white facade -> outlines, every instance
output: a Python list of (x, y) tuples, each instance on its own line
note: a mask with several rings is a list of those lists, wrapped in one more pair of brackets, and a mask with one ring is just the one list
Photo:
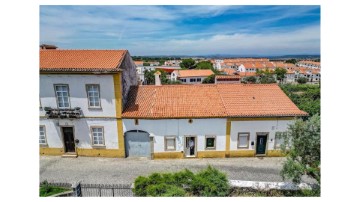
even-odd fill
[(216, 150), (224, 151), (226, 138), (225, 139), (226, 129), (226, 119), (192, 119), (192, 123), (189, 123), (189, 119), (170, 119), (150, 120), (140, 119), (138, 120), (139, 124), (135, 126), (135, 119), (123, 119), (123, 127), (124, 133), (128, 131), (135, 130), (141, 130), (149, 133), (150, 137), (154, 137), (154, 152), (165, 152), (164, 137), (169, 136), (176, 136), (176, 152), (184, 151), (184, 136), (197, 136), (197, 151), (205, 151), (205, 136), (216, 136)]
[(40, 118), (40, 125), (45, 127), (46, 132), (47, 146), (51, 148), (64, 148), (63, 137), (61, 129), (63, 127), (73, 127), (74, 135), (74, 139), (78, 139), (79, 143), (75, 145), (79, 148), (88, 149), (93, 149), (92, 140), (91, 127), (103, 127), (105, 146), (104, 144), (104, 148), (109, 149), (118, 149), (118, 141), (117, 124), (116, 119), (91, 118), (73, 119), (52, 119)]
[[(240, 149), (243, 150), (255, 150), (256, 141), (256, 137), (257, 133), (269, 133), (267, 139), (267, 150), (274, 150), (275, 134), (277, 132), (283, 132), (287, 130), (289, 124), (293, 123), (293, 120), (266, 120), (262, 121), (232, 121), (231, 123), (230, 142), (230, 150), (240, 150), (237, 146), (238, 142), (238, 133), (250, 133), (249, 140), (249, 148), (247, 149)], [(251, 142), (254, 142), (254, 145), (251, 145)]]
[[(105, 143), (104, 148), (109, 149), (118, 149), (118, 138), (116, 117), (115, 94), (113, 76), (101, 74), (97, 75), (85, 74), (81, 75), (73, 74), (40, 74), (40, 126), (45, 126), (46, 133), (47, 147), (52, 148), (64, 148), (64, 139), (61, 127), (73, 127), (73, 131), (74, 139), (80, 140), (76, 147), (87, 149), (93, 148), (91, 136), (90, 127), (102, 127)], [(80, 107), (82, 112), (82, 117), (78, 119), (70, 119), (66, 118), (62, 119), (56, 118), (46, 118), (44, 107), (50, 107), (56, 109), (58, 108), (54, 84), (64, 84), (68, 86), (68, 89), (70, 108)], [(89, 103), (86, 85), (89, 84), (96, 84), (99, 86), (100, 102), (100, 107), (96, 108), (90, 108)]]
[(208, 77), (203, 77), (199, 76), (197, 77), (182, 77), (177, 80), (179, 80), (183, 83), (181, 84), (201, 84), (205, 78), (206, 78)]
[[(114, 87), (113, 75), (81, 75), (71, 74), (73, 75), (65, 74), (41, 74), (40, 77), (40, 103), (42, 108), (47, 107), (57, 108), (57, 104), (54, 86), (56, 84), (64, 84), (68, 85), (69, 92), (70, 108), (80, 107), (85, 117), (115, 117), (116, 113)], [(98, 84), (100, 88), (100, 108), (89, 108), (86, 86), (88, 84)], [(45, 110), (40, 110), (40, 116), (45, 116)]]

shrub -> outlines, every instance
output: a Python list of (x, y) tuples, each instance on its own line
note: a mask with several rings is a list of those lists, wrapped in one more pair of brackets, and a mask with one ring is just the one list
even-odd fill
[(190, 171), (186, 169), (182, 171), (174, 173), (163, 173), (165, 174), (154, 173), (147, 177), (139, 176), (135, 181), (135, 185), (134, 192), (136, 196), (184, 196), (188, 195), (201, 196), (225, 196), (228, 194), (230, 187), (226, 175), (222, 173), (213, 167), (210, 166), (206, 169), (201, 171), (197, 174), (195, 174)]
[(227, 178), (225, 174), (210, 166), (205, 170), (201, 171), (197, 174), (197, 175), (191, 186), (191, 191), (192, 191), (194, 195), (205, 196), (227, 196), (230, 188)]
[(299, 78), (298, 77), (297, 82), (300, 84), (304, 84), (309, 80), (307, 78), (303, 77)]

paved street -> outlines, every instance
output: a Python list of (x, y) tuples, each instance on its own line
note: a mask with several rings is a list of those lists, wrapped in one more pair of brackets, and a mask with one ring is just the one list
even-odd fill
[(40, 156), (40, 181), (47, 180), (50, 182), (72, 182), (80, 180), (84, 183), (98, 183), (109, 184), (132, 183), (137, 176), (142, 175), (147, 175), (154, 172), (166, 172), (179, 171), (186, 168), (194, 172), (207, 167), (207, 165), (211, 165), (228, 174), (228, 179), (235, 180), (264, 181), (282, 181), (280, 172), (284, 158), (237, 158), (215, 159), (187, 159), (165, 160), (130, 159), (108, 158), (87, 157), (69, 158), (63, 158), (56, 156)]

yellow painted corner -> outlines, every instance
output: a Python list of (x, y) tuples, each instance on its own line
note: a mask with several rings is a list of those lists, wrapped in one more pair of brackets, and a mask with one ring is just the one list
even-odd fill
[(197, 153), (197, 157), (200, 158), (225, 158), (225, 153), (227, 152), (223, 151), (198, 151)]
[(227, 119), (226, 126), (226, 151), (225, 155), (226, 157), (230, 157), (230, 139), (231, 127), (231, 123), (230, 119)]
[(113, 75), (114, 85), (115, 104), (116, 108), (116, 116), (117, 118), (121, 118), (122, 112), (122, 91), (121, 76), (121, 72), (118, 73)]
[(234, 150), (230, 151), (230, 157), (254, 157), (255, 155), (255, 150)]
[(64, 154), (64, 149), (62, 148), (52, 148), (44, 147), (40, 147), (40, 155), (60, 155)]
[(179, 159), (183, 158), (183, 153), (179, 152), (158, 152), (153, 154), (155, 160), (156, 159)]
[(120, 154), (121, 157), (125, 157), (125, 148), (124, 137), (123, 126), (122, 119), (117, 119), (117, 124), (118, 140), (118, 146)]
[(286, 155), (280, 150), (268, 150), (267, 152), (267, 156), (272, 157), (283, 157)]
[(121, 155), (121, 151), (116, 149), (89, 149), (77, 148), (77, 152), (78, 156), (98, 157), (124, 157)]

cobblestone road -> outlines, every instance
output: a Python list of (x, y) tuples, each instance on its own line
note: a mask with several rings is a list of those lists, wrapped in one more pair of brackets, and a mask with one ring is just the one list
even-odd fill
[(147, 175), (153, 172), (167, 172), (178, 171), (186, 168), (194, 172), (196, 172), (211, 165), (226, 173), (230, 180), (266, 181), (283, 181), (280, 175), (280, 171), (285, 158), (237, 158), (215, 159), (187, 159), (165, 160), (130, 159), (87, 157), (69, 158), (63, 158), (56, 156), (40, 156), (40, 181), (47, 180), (50, 182), (72, 182), (80, 180), (84, 183), (118, 184), (123, 183), (132, 183), (137, 176), (142, 175)]

